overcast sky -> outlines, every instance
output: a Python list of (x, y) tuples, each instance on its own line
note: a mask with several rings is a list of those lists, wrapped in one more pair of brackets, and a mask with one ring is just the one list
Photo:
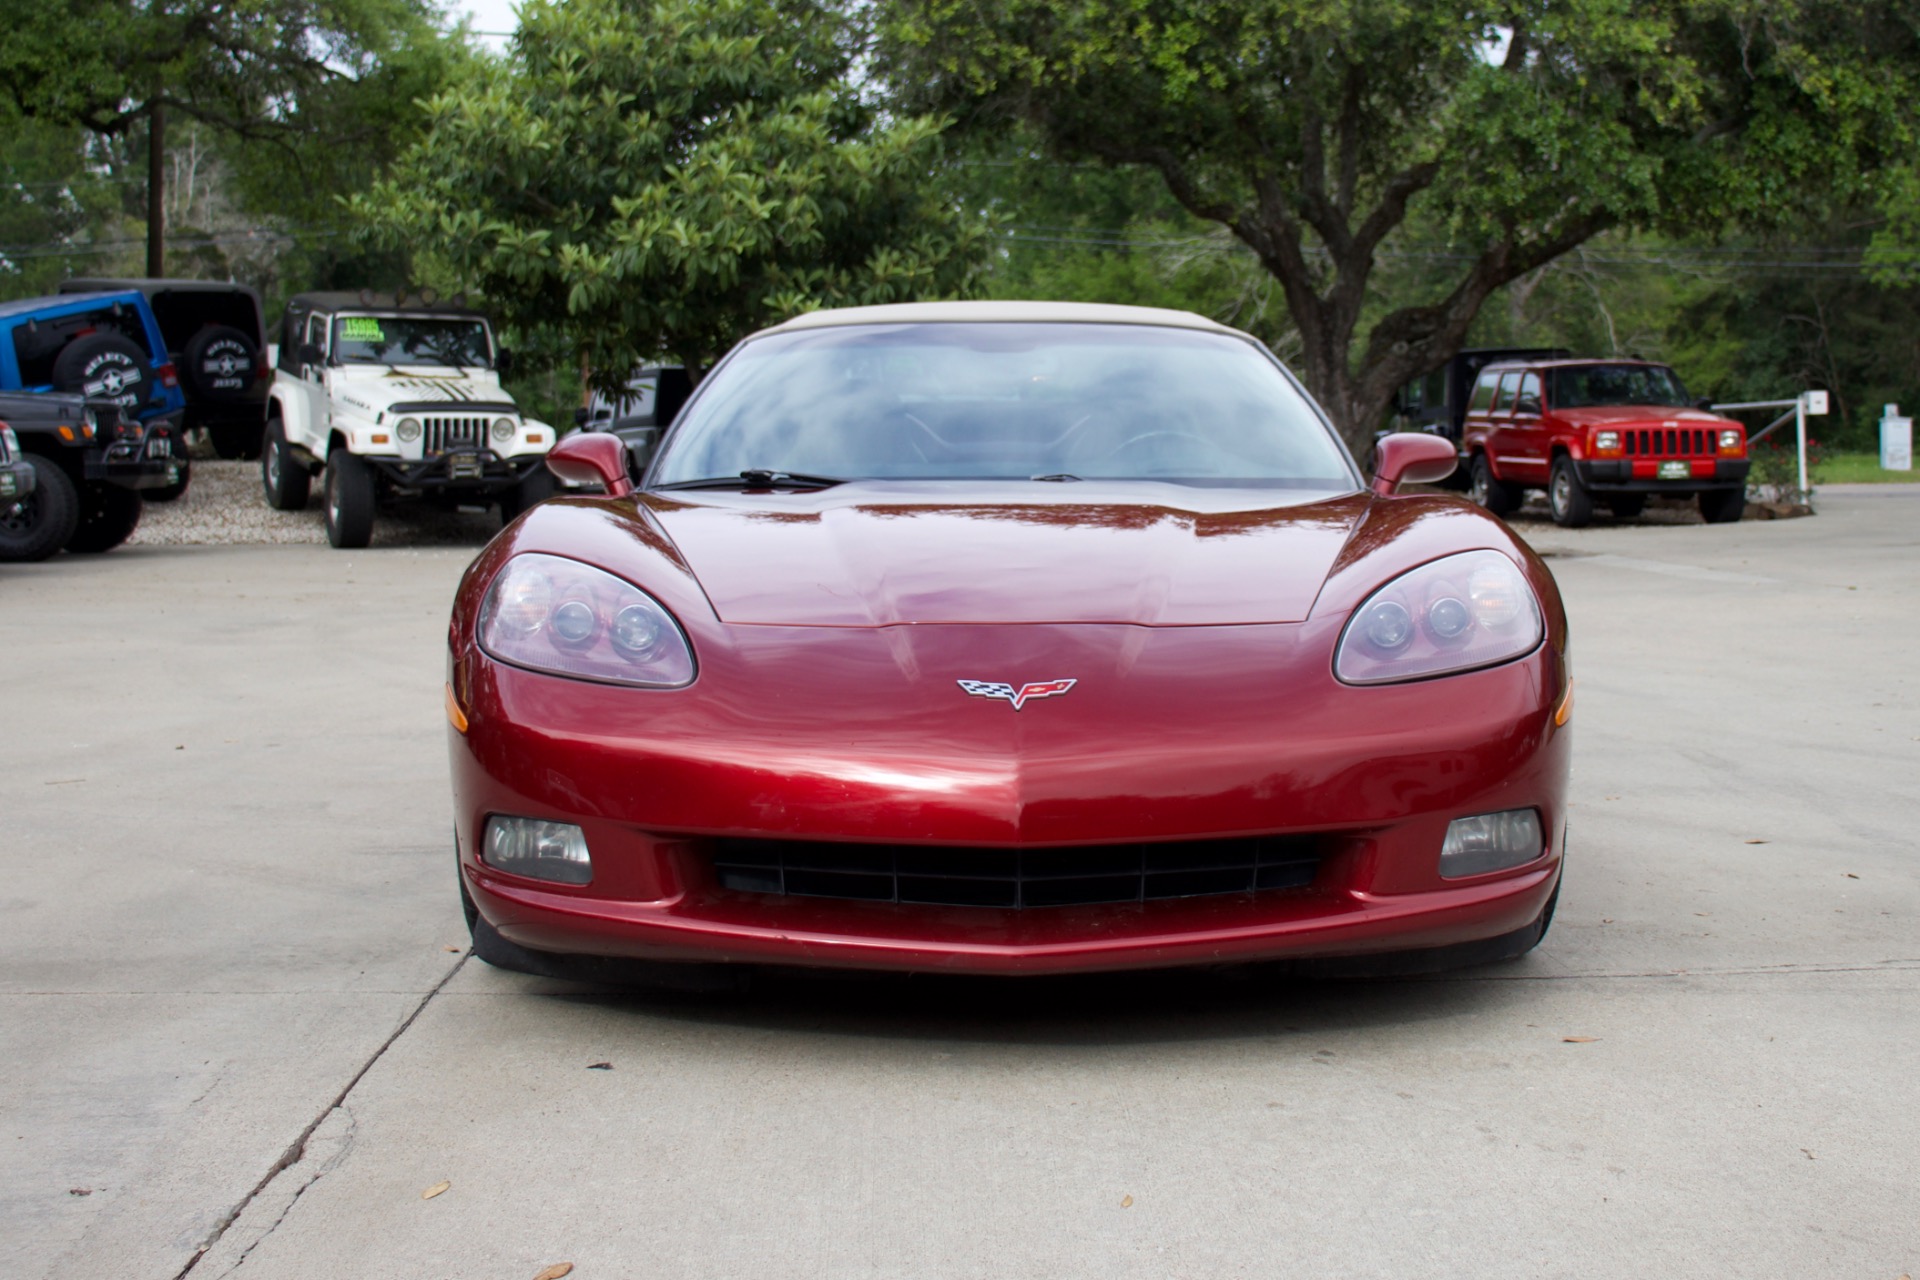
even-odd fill
[[(447, 5), (449, 13), (457, 19), (461, 15), (471, 16), (473, 30), (483, 32), (511, 32), (517, 25), (515, 14), (515, 0), (451, 0)], [(487, 43), (497, 46), (503, 42), (496, 39)]]

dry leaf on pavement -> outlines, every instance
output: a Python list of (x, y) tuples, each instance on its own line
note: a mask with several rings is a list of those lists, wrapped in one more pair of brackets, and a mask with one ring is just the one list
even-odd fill
[(1131, 1207), (1133, 1203), (1133, 1197), (1129, 1194), (1123, 1196), (1121, 1203), (1121, 1207), (1126, 1208)]
[(561, 1280), (573, 1271), (573, 1264), (569, 1262), (560, 1262), (549, 1266), (543, 1269), (534, 1276), (532, 1280)]
[(1568, 1043), (1590, 1043), (1597, 1042), (1599, 1038), (1590, 1036), (1563, 1036), (1563, 1042)]
[(434, 1198), (450, 1189), (451, 1183), (446, 1179), (427, 1188), (421, 1192), (421, 1199), (426, 1200)]

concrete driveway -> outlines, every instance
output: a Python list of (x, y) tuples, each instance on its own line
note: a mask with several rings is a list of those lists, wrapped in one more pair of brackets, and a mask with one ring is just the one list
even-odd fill
[(493, 1277), (526, 1280), (564, 1261), (577, 1277), (1845, 1276), (1890, 1279), (1920, 1270), (1920, 935), (1919, 492), (1834, 490), (1817, 519), (1731, 526), (1523, 527), (1552, 561), (1571, 605), (1579, 693), (1570, 865), (1553, 934), (1524, 962), (1419, 981), (1300, 985), (1250, 971), (1017, 983), (779, 978), (740, 995), (634, 996), (527, 979), (468, 961), (454, 890), (440, 692), (446, 605), (472, 546), (344, 553), (301, 547), (144, 547), (0, 570), (0, 818), (0, 1275), (55, 1277)]

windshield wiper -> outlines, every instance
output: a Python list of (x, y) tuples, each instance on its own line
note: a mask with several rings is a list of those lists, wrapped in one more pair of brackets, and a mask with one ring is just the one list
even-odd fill
[(749, 468), (734, 475), (668, 483), (656, 487), (661, 490), (679, 490), (745, 488), (824, 488), (846, 483), (845, 479), (769, 469)]

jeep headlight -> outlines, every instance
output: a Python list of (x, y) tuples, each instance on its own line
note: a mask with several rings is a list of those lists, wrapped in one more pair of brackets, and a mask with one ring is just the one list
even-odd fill
[(493, 421), (491, 429), (493, 437), (496, 441), (504, 443), (511, 440), (518, 431), (518, 423), (512, 418), (502, 417)]
[(399, 440), (404, 443), (411, 443), (419, 439), (422, 433), (422, 427), (419, 419), (407, 417), (399, 420), (395, 427), (395, 432)]

